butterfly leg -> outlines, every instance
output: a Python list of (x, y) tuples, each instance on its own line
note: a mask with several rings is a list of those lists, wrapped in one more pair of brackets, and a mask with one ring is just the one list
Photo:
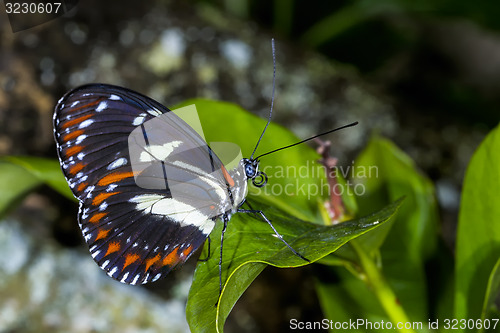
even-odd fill
[(240, 207), (242, 207), (245, 203), (248, 206), (249, 210), (253, 211), (254, 216), (256, 216), (257, 218), (258, 212), (257, 210), (254, 210), (249, 201), (245, 200), (247, 199), (245, 197), (240, 204), (238, 206), (238, 212), (241, 212)]
[(221, 296), (222, 290), (222, 264), (223, 246), (224, 236), (227, 226), (229, 220), (228, 216), (224, 214), (222, 217), (223, 222), (223, 226), (221, 234), (221, 246), (220, 250), (219, 269), (219, 295), (217, 303), (215, 305), (217, 306), (219, 300)]
[(283, 238), (281, 234), (280, 235), (271, 222), (265, 215), (263, 211), (259, 210), (255, 210), (251, 209), (251, 210), (242, 209), (238, 209), (238, 212), (245, 213), (247, 213), (260, 214), (263, 219), (268, 223), (273, 230), (277, 237), (292, 251), (295, 255), (308, 262), (310, 262), (310, 260), (306, 258), (299, 253), (288, 244)]
[(211, 239), (209, 235), (208, 237), (208, 254), (206, 258), (202, 259), (198, 259), (198, 261), (203, 262), (205, 262), (209, 260), (211, 252), (210, 248), (211, 246)]

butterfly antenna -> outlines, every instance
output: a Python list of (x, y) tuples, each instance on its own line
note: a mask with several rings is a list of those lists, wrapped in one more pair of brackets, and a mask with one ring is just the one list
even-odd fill
[(271, 39), (272, 46), (273, 66), (273, 82), (272, 95), (270, 111), (267, 124), (266, 125), (254, 149), (250, 157), (250, 160), (253, 160), (253, 157), (260, 142), (271, 121), (272, 114), (274, 102), (275, 90), (276, 67), (275, 44), (274, 39), (274, 38)]
[(337, 131), (346, 128), (354, 126), (358, 124), (358, 122), (357, 121), (352, 123), (336, 128), (320, 134), (318, 134), (306, 139), (287, 146), (276, 149), (260, 155), (254, 159), (256, 159), (256, 160), (266, 155), (292, 147), (303, 143), (311, 140), (318, 137)]

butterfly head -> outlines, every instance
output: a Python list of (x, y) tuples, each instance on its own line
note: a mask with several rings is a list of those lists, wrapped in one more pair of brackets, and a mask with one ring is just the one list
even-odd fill
[(260, 188), (261, 187), (265, 186), (267, 184), (268, 178), (266, 174), (258, 169), (259, 165), (259, 160), (255, 159), (251, 159), (245, 158), (243, 159), (245, 174), (248, 180), (252, 180), (253, 185)]

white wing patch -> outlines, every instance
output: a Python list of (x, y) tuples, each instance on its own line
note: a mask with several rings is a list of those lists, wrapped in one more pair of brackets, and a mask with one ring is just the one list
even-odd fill
[(135, 126), (141, 125), (144, 121), (145, 119), (145, 115), (143, 116), (139, 116), (134, 119), (133, 124)]
[(80, 123), (79, 127), (77, 128), (81, 129), (89, 126), (93, 123), (94, 123), (94, 120), (90, 119), (88, 119)]
[(101, 265), (102, 270), (103, 269), (105, 269), (109, 263), (111, 261), (107, 260)]
[(75, 142), (76, 144), (80, 144), (81, 142), (87, 138), (87, 135), (81, 134), (83, 135), (81, 135), (77, 137)]
[(120, 281), (120, 282), (125, 283), (126, 279), (127, 280), (129, 273), (130, 272), (126, 272), (123, 277)]
[(106, 192), (111, 192), (118, 186), (115, 184), (111, 184), (106, 188)]
[(106, 101), (101, 101), (95, 110), (96, 112), (100, 112), (104, 110), (108, 107), (108, 105)]
[(115, 265), (111, 271), (107, 272), (108, 275), (112, 277), (113, 277), (113, 276), (118, 270), (118, 269)]
[(136, 209), (146, 214), (152, 214), (168, 216), (182, 225), (189, 225), (198, 227), (204, 234), (209, 234), (215, 225), (215, 222), (192, 206), (172, 198), (166, 198), (165, 196), (153, 194), (146, 194), (144, 195), (139, 195), (132, 198), (129, 201), (136, 204)]
[(109, 164), (107, 168), (108, 170), (112, 170), (124, 165), (127, 163), (127, 159), (123, 157), (122, 157)]
[(185, 169), (190, 170), (195, 173), (199, 176), (199, 180), (206, 182), (209, 186), (215, 190), (221, 201), (223, 201), (227, 198), (227, 194), (225, 189), (220, 186), (220, 182), (215, 176), (216, 172), (221, 172), (217, 170), (214, 174), (204, 172), (203, 170), (195, 166), (186, 163), (181, 161), (171, 161), (171, 164), (179, 167)]
[(154, 116), (158, 116), (162, 115), (162, 112), (158, 111), (160, 110), (154, 109), (151, 109), (147, 110), (148, 113)]
[(99, 211), (103, 211), (107, 209), (108, 205), (105, 201), (99, 206)]
[(152, 162), (157, 160), (164, 161), (173, 151), (176, 148), (183, 142), (180, 141), (171, 141), (173, 142), (166, 143), (162, 145), (154, 145), (146, 146), (144, 151), (141, 152), (139, 159), (142, 162)]

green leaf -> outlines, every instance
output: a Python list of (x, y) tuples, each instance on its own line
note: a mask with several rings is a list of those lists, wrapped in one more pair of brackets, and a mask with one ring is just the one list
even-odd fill
[(5, 158), (5, 160), (22, 167), (28, 172), (38, 178), (44, 183), (48, 185), (61, 194), (71, 199), (75, 199), (62, 173), (59, 161), (51, 159), (23, 156), (24, 157), (10, 156)]
[[(394, 228), (399, 230), (393, 231), (396, 238), (405, 237), (399, 241), (412, 255), (417, 254), (421, 258), (433, 253), (436, 246), (437, 236), (438, 213), (433, 184), (428, 178), (419, 171), (413, 160), (390, 141), (380, 137), (374, 136), (366, 148), (357, 158), (354, 165), (355, 175), (354, 182), (364, 189), (364, 194), (358, 197), (358, 204), (361, 212), (382, 206), (404, 195), (406, 199), (396, 220)], [(372, 235), (370, 249), (378, 249), (384, 242), (384, 235), (380, 234), (381, 238), (375, 239), (378, 235)], [(389, 228), (383, 230), (379, 229), (376, 233), (389, 232)], [(369, 243), (365, 243), (365, 248)]]
[[(403, 196), (405, 200), (395, 219), (375, 230), (360, 237), (356, 241), (362, 250), (376, 260), (381, 260), (384, 276), (394, 291), (410, 319), (423, 320), (428, 318), (427, 299), (427, 290), (425, 268), (426, 261), (434, 251), (436, 246), (438, 215), (433, 186), (429, 179), (420, 173), (414, 163), (407, 155), (388, 140), (375, 136), (355, 161), (354, 168), (349, 174), (355, 174), (353, 191), (360, 194), (357, 198), (359, 213), (364, 214)], [(375, 302), (374, 293), (362, 294), (361, 282), (356, 282), (342, 282), (351, 288), (338, 293), (329, 295), (345, 309), (352, 307), (365, 308), (362, 304), (345, 304), (351, 301), (356, 302)], [(344, 260), (344, 265), (355, 265), (359, 258), (349, 245), (338, 250), (334, 255)], [(347, 318), (350, 314), (338, 312), (327, 313), (327, 317), (336, 318), (341, 315)], [(355, 279), (359, 278), (359, 272), (350, 278)], [(370, 315), (374, 310), (367, 311), (366, 316)], [(351, 297), (339, 297), (346, 293)]]
[(456, 249), (456, 258), (455, 314), (456, 318), (480, 318), (487, 293), (488, 280), (494, 272), (494, 268), (500, 256), (500, 174), (499, 170), (500, 160), (500, 126), (497, 126), (484, 140), (474, 154), (466, 172), (461, 201)]
[[(293, 254), (274, 234), (268, 224), (250, 214), (237, 214), (231, 220), (226, 232), (224, 240), (223, 269), (223, 292), (217, 306), (215, 306), (218, 297), (219, 285), (219, 277), (218, 264), (220, 249), (220, 242), (215, 246), (215, 241), (220, 239), (221, 225), (217, 227), (216, 231), (211, 234), (213, 248), (209, 260), (198, 264), (188, 299), (187, 312), (188, 323), (193, 332), (222, 332), (224, 323), (235, 303), (250, 284), (267, 265), (285, 268), (302, 266), (308, 263)], [(273, 207), (260, 203), (253, 205), (264, 211), (278, 231), (293, 248), (311, 261), (316, 261), (333, 252), (348, 241), (374, 228), (384, 224), (395, 213), (401, 202), (397, 201), (377, 213), (355, 220), (345, 222), (332, 226), (321, 226), (296, 219)]]
[(47, 184), (62, 194), (70, 198), (74, 198), (62, 174), (58, 161), (48, 159), (33, 157), (25, 157), (5, 156), (0, 159), (0, 215), (4, 214), (8, 208), (12, 207), (13, 203), (21, 198), (30, 191), (42, 184)]
[(15, 164), (9, 162), (2, 158), (0, 161), (0, 217), (4, 215), (9, 208), (13, 207), (14, 203), (31, 190), (40, 184), (41, 182), (37, 177), (31, 174), (21, 167)]
[[(373, 322), (387, 321), (387, 316), (377, 299), (373, 296), (373, 292), (365, 282), (359, 279), (355, 279), (349, 272), (343, 269), (334, 270), (328, 267), (322, 271), (321, 280), (316, 281), (316, 288), (321, 307), (324, 317), (337, 322), (347, 322), (362, 319)], [(381, 330), (363, 328), (359, 330), (350, 329), (346, 332), (378, 332)]]
[(411, 158), (388, 140), (375, 136), (357, 159), (355, 165), (355, 171), (370, 170), (371, 166), (376, 166), (378, 173), (370, 173), (356, 172), (358, 184), (365, 184), (366, 193), (358, 198), (359, 207), (366, 209), (376, 201), (379, 206), (405, 195), (405, 201), (392, 225), (386, 225), (384, 230), (379, 229), (374, 233), (359, 240), (364, 249), (370, 250), (381, 245), (381, 255), (384, 267), (384, 274), (389, 282), (395, 289), (396, 293), (411, 319), (428, 319), (427, 298), (427, 290), (425, 270), (425, 262), (435, 251), (437, 242), (438, 212), (433, 185), (431, 181), (420, 172)]
[[(306, 144), (302, 144), (287, 150), (266, 156), (262, 158), (259, 168), (269, 176), (269, 184), (260, 189), (249, 185), (249, 196), (257, 196), (271, 205), (276, 206), (298, 218), (314, 222), (321, 221), (317, 207), (317, 197), (327, 198), (328, 194), (323, 187), (327, 183), (322, 166), (316, 162), (319, 158), (318, 154)], [(250, 157), (267, 121), (254, 115), (231, 103), (199, 99), (195, 99), (184, 102), (175, 108), (194, 104), (198, 112), (207, 142), (230, 142), (238, 144), (241, 148), (243, 157)], [(256, 152), (256, 156), (301, 140), (281, 126), (271, 122)]]
[(482, 312), (481, 318), (483, 319), (488, 318), (489, 313), (491, 308), (494, 308), (496, 298), (500, 291), (500, 257), (493, 269), (489, 278), (486, 291), (486, 295), (483, 307)]

